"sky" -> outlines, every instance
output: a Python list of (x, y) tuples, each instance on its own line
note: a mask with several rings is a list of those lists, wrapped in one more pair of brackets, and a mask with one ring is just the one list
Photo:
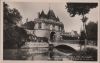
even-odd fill
[[(51, 3), (47, 2), (6, 2), (9, 6), (9, 8), (14, 8), (18, 9), (18, 10), (22, 16), (23, 17), (22, 20), (23, 23), (26, 22), (27, 17), (30, 22), (31, 20), (34, 21), (35, 17), (36, 19), (39, 11), (40, 13), (43, 9), (46, 14), (50, 8), (51, 9), (54, 11), (55, 15), (59, 17), (60, 21), (64, 24), (64, 28), (66, 32), (71, 32), (73, 30), (78, 32), (79, 34), (80, 32), (80, 30), (82, 26), (82, 22), (81, 19), (82, 17), (78, 15), (77, 15), (74, 17), (70, 17), (69, 13), (67, 11), (66, 6), (65, 8), (66, 2), (49, 2)], [(88, 19), (87, 23), (91, 21), (96, 22), (98, 21), (98, 13), (99, 15), (98, 11), (98, 7), (91, 9), (90, 12), (86, 15), (88, 18)]]

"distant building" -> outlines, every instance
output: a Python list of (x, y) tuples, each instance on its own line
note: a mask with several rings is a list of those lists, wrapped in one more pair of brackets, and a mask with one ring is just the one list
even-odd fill
[[(25, 23), (23, 26), (26, 30), (28, 34), (30, 34), (36, 36), (36, 41), (41, 42), (48, 41), (49, 40), (53, 41), (54, 40), (59, 41), (61, 39), (61, 35), (64, 31), (64, 26), (62, 22), (60, 22), (60, 20), (56, 15), (55, 17), (55, 12), (54, 14), (53, 10), (50, 9), (46, 15), (43, 10), (41, 10), (43, 11), (38, 13), (38, 17), (35, 19), (33, 20), (35, 21), (31, 21), (30, 25)], [(33, 26), (34, 26), (34, 30), (33, 27)], [(28, 20), (27, 22), (29, 22)], [(31, 25), (33, 24), (35, 25)]]
[(79, 39), (79, 33), (78, 35), (77, 31), (73, 31), (73, 30), (70, 32), (66, 32), (62, 34), (63, 39), (66, 40), (74, 40)]
[(78, 35), (77, 31), (72, 30), (71, 32), (71, 36), (74, 37), (79, 37), (79, 33)]

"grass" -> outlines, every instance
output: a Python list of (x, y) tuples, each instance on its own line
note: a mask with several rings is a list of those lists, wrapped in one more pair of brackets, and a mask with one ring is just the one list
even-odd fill
[(97, 49), (91, 48), (85, 48), (87, 49), (83, 49), (82, 51), (77, 51), (77, 53), (73, 53), (71, 56), (75, 58), (75, 59), (72, 60), (79, 61), (97, 61)]

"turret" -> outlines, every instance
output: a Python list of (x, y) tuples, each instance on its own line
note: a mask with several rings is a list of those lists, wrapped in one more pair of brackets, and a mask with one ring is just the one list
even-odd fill
[(47, 16), (48, 19), (51, 19), (56, 20), (56, 17), (53, 11), (54, 10), (49, 10)]
[(42, 10), (41, 14), (39, 11), (38, 17), (41, 18), (46, 18), (46, 15), (43, 10)]
[(56, 18), (54, 11), (49, 9), (48, 13), (46, 15), (42, 9), (41, 14), (39, 11), (38, 15), (38, 18), (42, 18), (51, 19), (55, 21), (60, 21), (58, 15)]

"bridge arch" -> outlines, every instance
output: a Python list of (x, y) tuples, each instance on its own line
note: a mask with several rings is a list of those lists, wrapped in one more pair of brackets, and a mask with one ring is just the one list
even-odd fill
[(62, 45), (64, 44), (56, 46), (55, 47), (56, 49), (62, 52), (67, 53), (73, 53), (78, 51), (76, 50), (70, 46), (66, 45)]

